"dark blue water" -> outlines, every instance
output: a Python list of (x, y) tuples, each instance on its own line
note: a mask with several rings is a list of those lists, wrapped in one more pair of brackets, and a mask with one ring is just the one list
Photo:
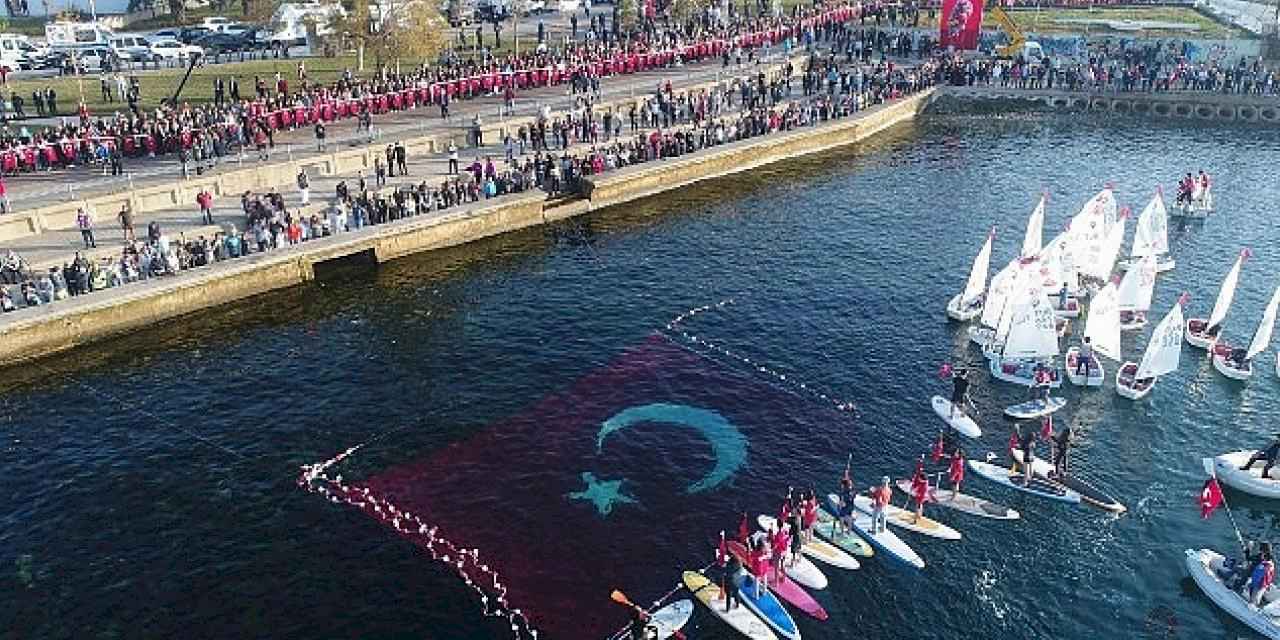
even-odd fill
[[(732, 298), (734, 303), (688, 322), (698, 335), (857, 406), (857, 412), (838, 417), (812, 394), (795, 393), (777, 463), (742, 469), (743, 483), (833, 483), (850, 451), (860, 479), (905, 473), (938, 427), (926, 399), (943, 388), (934, 373), (945, 359), (979, 357), (941, 311), (960, 287), (987, 228), (1000, 227), (993, 266), (1012, 258), (1039, 191), (1051, 192), (1047, 237), (1109, 180), (1124, 204), (1139, 210), (1156, 184), (1202, 167), (1215, 174), (1218, 215), (1171, 236), (1178, 269), (1160, 278), (1154, 304), (1161, 315), (1183, 290), (1191, 293), (1189, 315), (1204, 316), (1238, 248), (1252, 246), (1225, 336), (1247, 342), (1276, 281), (1274, 161), (1280, 141), (1275, 131), (1214, 126), (1198, 129), (1134, 120), (1089, 120), (1040, 115), (947, 114), (895, 130), (873, 144), (810, 160), (795, 161), (563, 224), (365, 270), (342, 271), (322, 282), (221, 309), (6, 373), (0, 415), (4, 477), (0, 508), (0, 626), (10, 638), (246, 637), (504, 638), (503, 627), (480, 618), (467, 590), (414, 546), (353, 509), (328, 503), (296, 488), (298, 467), (381, 435), (346, 471), (366, 476), (457, 442), (598, 370), (690, 308)], [(918, 576), (872, 561), (858, 573), (836, 575), (820, 600), (833, 614), (828, 623), (799, 622), (806, 638), (1095, 637), (1099, 636), (1225, 638), (1249, 633), (1216, 611), (1182, 575), (1182, 549), (1195, 545), (1230, 550), (1235, 541), (1224, 512), (1202, 523), (1193, 499), (1203, 480), (1199, 457), (1262, 443), (1274, 430), (1279, 385), (1268, 365), (1247, 385), (1228, 382), (1188, 348), (1180, 371), (1161, 380), (1149, 400), (1130, 404), (1111, 390), (1064, 391), (1071, 403), (1062, 415), (1077, 427), (1076, 464), (1131, 507), (1120, 519), (1012, 495), (973, 477), (968, 488), (1021, 510), (1026, 520), (1012, 525), (935, 512), (966, 535), (962, 543), (942, 543), (902, 534), (931, 565)], [(987, 433), (970, 451), (1002, 450), (1008, 427), (993, 417), (1024, 390), (980, 380), (975, 391)], [(1267, 503), (1227, 494), (1245, 535), (1273, 537), (1278, 512)], [(709, 365), (786, 390), (785, 384), (710, 352)], [(694, 637), (729, 637), (700, 612)], [(1146, 338), (1125, 334), (1123, 349), (1137, 360)], [(651, 439), (654, 461), (678, 454)], [(600, 594), (584, 594), (584, 606), (609, 606)], [(763, 495), (754, 509), (772, 510), (774, 498)]]

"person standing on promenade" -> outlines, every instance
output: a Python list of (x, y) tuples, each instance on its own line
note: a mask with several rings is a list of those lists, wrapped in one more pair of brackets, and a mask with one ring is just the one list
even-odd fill
[(314, 130), (317, 143), (317, 148), (319, 152), (324, 152), (326, 147), (326, 129), (323, 121), (318, 120), (315, 125)]
[(76, 222), (77, 227), (80, 231), (86, 248), (96, 248), (96, 243), (93, 232), (93, 217), (91, 213), (81, 206), (77, 209)]
[(124, 236), (127, 242), (136, 242), (136, 236), (134, 230), (134, 225), (133, 214), (130, 202), (126, 201), (122, 205), (120, 210), (118, 216)]
[(457, 175), (459, 170), (459, 155), (458, 148), (454, 142), (451, 139), (448, 145), (448, 175)]
[(212, 214), (212, 195), (207, 189), (203, 189), (196, 195), (196, 200), (202, 214), (204, 223), (212, 225), (214, 221)]
[(300, 195), (301, 203), (304, 206), (308, 205), (310, 201), (309, 188), (309, 179), (305, 168), (300, 168), (296, 178), (296, 180)]
[(399, 175), (403, 176), (407, 176), (407, 150), (402, 141), (397, 141), (395, 145), (394, 153)]

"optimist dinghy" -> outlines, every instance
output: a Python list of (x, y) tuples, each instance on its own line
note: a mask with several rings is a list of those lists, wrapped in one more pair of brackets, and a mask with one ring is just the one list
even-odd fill
[(1184, 329), (1182, 306), (1188, 298), (1184, 293), (1157, 326), (1150, 339), (1140, 363), (1126, 362), (1117, 370), (1116, 381), (1116, 389), (1118, 394), (1131, 400), (1139, 400), (1150, 393), (1159, 376), (1172, 372), (1179, 366), (1182, 336)]
[(1224, 320), (1230, 308), (1239, 279), (1241, 269), (1244, 262), (1252, 253), (1247, 248), (1242, 250), (1233, 266), (1223, 281), (1211, 314), (1207, 320), (1202, 318), (1192, 318), (1186, 321), (1185, 336), (1186, 341), (1193, 346), (1207, 350), (1211, 349), (1217, 340)]
[(1216, 343), (1212, 350), (1212, 361), (1214, 368), (1228, 378), (1241, 381), (1248, 380), (1252, 374), (1252, 360), (1269, 346), (1275, 323), (1278, 305), (1280, 305), (1280, 287), (1278, 287), (1266, 307), (1249, 347), (1244, 350), (1233, 348), (1228, 343)]

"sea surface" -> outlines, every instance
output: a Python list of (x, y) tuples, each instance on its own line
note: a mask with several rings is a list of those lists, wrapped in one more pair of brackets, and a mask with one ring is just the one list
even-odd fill
[[(1175, 270), (1159, 277), (1152, 314), (1158, 318), (1186, 291), (1188, 317), (1205, 317), (1238, 250), (1252, 248), (1223, 336), (1247, 343), (1280, 276), (1275, 207), (1280, 134), (1273, 129), (1030, 113), (956, 112), (938, 113), (837, 153), (788, 162), (559, 224), (382, 265), (331, 268), (318, 282), (186, 318), (4, 373), (0, 393), (0, 638), (508, 638), (506, 625), (481, 616), (471, 589), (415, 544), (361, 511), (298, 488), (299, 468), (369, 442), (334, 472), (439, 512), (419, 514), (493, 562), (529, 615), (570, 640), (623, 619), (604, 591), (573, 589), (573, 575), (606, 580), (646, 603), (677, 584), (681, 570), (709, 563), (717, 529), (736, 529), (739, 511), (773, 512), (788, 485), (831, 490), (848, 461), (863, 486), (885, 474), (905, 476), (939, 431), (927, 398), (948, 389), (936, 374), (943, 361), (982, 358), (944, 313), (989, 228), (998, 227), (992, 273), (1013, 256), (1040, 192), (1050, 194), (1046, 239), (1106, 183), (1137, 213), (1160, 183), (1170, 198), (1178, 175), (1203, 168), (1214, 174), (1218, 211), (1207, 222), (1170, 227)], [(963, 542), (941, 542), (901, 533), (929, 564), (917, 574), (877, 556), (856, 572), (830, 573), (831, 587), (815, 595), (832, 619), (798, 621), (805, 638), (1237, 638), (1251, 633), (1217, 610), (1184, 575), (1183, 549), (1204, 546), (1230, 552), (1238, 543), (1225, 510), (1202, 522), (1194, 499), (1204, 479), (1200, 457), (1264, 444), (1278, 428), (1280, 389), (1271, 348), (1248, 384), (1227, 381), (1199, 351), (1184, 347), (1182, 367), (1137, 404), (1114, 394), (1111, 361), (1104, 389), (1062, 391), (1070, 402), (1060, 415), (1078, 430), (1074, 466), (1128, 504), (1123, 517), (1012, 494), (971, 474), (966, 490), (1019, 509), (1025, 520), (1006, 524), (935, 509), (930, 513), (964, 533)], [(669, 403), (707, 408), (736, 426), (747, 449), (710, 488), (694, 485), (733, 451), (708, 447), (705, 432), (634, 425), (596, 443), (602, 418), (629, 407)], [(974, 390), (985, 434), (965, 447), (971, 456), (1003, 450), (1011, 425), (998, 414), (1026, 391), (979, 375)], [(1280, 506), (1228, 492), (1231, 514), (1246, 537), (1275, 539)], [(620, 479), (635, 502), (614, 502), (605, 515), (590, 500), (571, 498), (589, 468), (601, 479)], [(733, 637), (719, 622), (700, 610), (689, 629), (691, 639)], [(1125, 333), (1123, 351), (1137, 361), (1148, 336)], [(543, 600), (549, 612), (577, 606), (584, 625), (538, 612)]]

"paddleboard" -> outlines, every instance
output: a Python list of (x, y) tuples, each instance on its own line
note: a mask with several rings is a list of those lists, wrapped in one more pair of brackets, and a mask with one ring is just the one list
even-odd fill
[(874, 553), (874, 548), (861, 538), (838, 525), (834, 517), (825, 510), (819, 508), (817, 525), (815, 527), (815, 532), (818, 537), (822, 538), (843, 551), (852, 555), (863, 557), (872, 557)]
[(981, 436), (981, 431), (976, 422), (963, 412), (963, 407), (957, 407), (953, 416), (952, 411), (953, 403), (944, 397), (935, 395), (931, 400), (932, 406), (936, 414), (953, 429), (970, 438), (976, 438)]
[(968, 461), (969, 468), (980, 476), (991, 481), (1016, 490), (1052, 500), (1071, 503), (1079, 503), (1082, 499), (1079, 494), (1059, 484), (1032, 477), (1028, 486), (1023, 486), (1024, 476), (1020, 473), (1015, 473), (1006, 468), (972, 459)]
[[(962, 493), (958, 493), (953, 490), (934, 487), (930, 489), (929, 498), (932, 504), (981, 517), (999, 520), (1015, 520), (1020, 518), (1020, 513), (1013, 509), (977, 497)], [(896, 486), (905, 493), (911, 496), (911, 481), (907, 479), (901, 479), (896, 482)]]
[[(887, 527), (879, 532), (875, 532), (874, 524), (871, 516), (854, 508), (850, 521), (855, 531), (881, 552), (895, 559), (918, 569), (924, 569), (925, 563), (920, 556)], [(833, 515), (843, 512), (843, 504), (841, 498), (835, 494), (828, 494), (826, 507)]]
[[(1035, 458), (1032, 464), (1032, 471), (1036, 476), (1061, 485), (1079, 494), (1083, 503), (1118, 514), (1124, 512), (1128, 509), (1116, 499), (1084, 480), (1074, 475), (1069, 474), (1061, 477), (1055, 476), (1055, 466), (1043, 458)], [(1022, 464), (1023, 458), (1022, 450), (1015, 450), (1011, 455)]]
[[(801, 550), (803, 554), (831, 566), (844, 569), (855, 570), (861, 567), (857, 559), (830, 543), (820, 539), (815, 536), (814, 540), (803, 543)], [(774, 527), (778, 523), (776, 519), (766, 515), (759, 515), (757, 521), (761, 528), (768, 530)]]
[(686, 599), (671, 603), (652, 613), (646, 627), (656, 633), (656, 637), (665, 640), (671, 637), (687, 624), (693, 612), (694, 606), (692, 601)]
[(1004, 412), (1006, 416), (1016, 419), (1026, 420), (1041, 417), (1055, 412), (1067, 404), (1066, 399), (1059, 397), (1050, 397), (1047, 402), (1041, 399), (1033, 400), (1007, 407)]
[[(886, 519), (888, 524), (924, 535), (945, 540), (961, 540), (961, 534), (957, 531), (924, 515), (917, 519), (915, 513), (890, 504), (885, 507)], [(854, 501), (856, 509), (870, 515), (874, 508), (872, 499), (865, 495), (857, 495)]]
[(794, 621), (768, 588), (762, 588), (757, 596), (755, 579), (745, 571), (740, 571), (734, 577), (738, 592), (745, 606), (750, 609), (762, 620), (783, 638), (790, 640), (800, 640), (800, 633)]
[[(805, 614), (820, 620), (825, 620), (829, 617), (825, 609), (795, 582), (785, 574), (779, 575), (770, 570), (766, 586), (780, 598)], [(738, 541), (729, 541), (726, 545), (729, 551), (745, 566), (749, 566), (748, 559), (749, 555), (747, 547)], [(774, 628), (782, 633), (782, 629)]]
[(730, 627), (750, 640), (777, 640), (777, 636), (761, 619), (745, 606), (738, 605), (727, 611), (725, 597), (720, 587), (700, 572), (686, 571), (681, 574), (685, 585), (696, 599), (703, 604), (717, 617)]

